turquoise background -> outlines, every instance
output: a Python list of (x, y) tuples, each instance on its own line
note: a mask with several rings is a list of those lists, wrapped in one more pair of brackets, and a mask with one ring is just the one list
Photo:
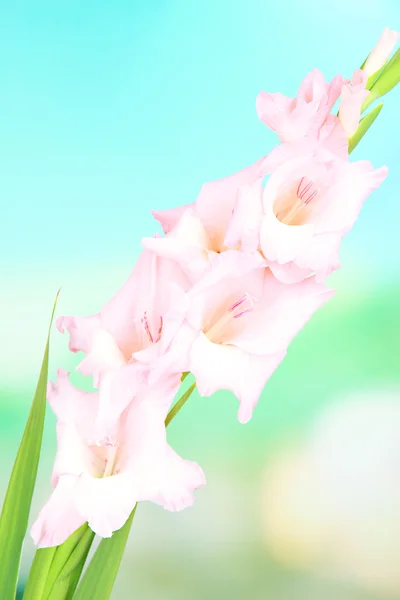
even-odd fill
[[(255, 96), (262, 89), (294, 95), (302, 78), (315, 66), (329, 78), (338, 72), (347, 77), (360, 65), (386, 25), (400, 29), (400, 7), (397, 0), (323, 2), (312, 0), (273, 3), (265, 1), (176, 1), (54, 2), (40, 0), (1, 3), (0, 36), (0, 199), (1, 342), (0, 407), (1, 491), (5, 488), (35, 385), (53, 297), (62, 286), (58, 314), (88, 314), (96, 312), (126, 278), (140, 252), (140, 239), (159, 230), (149, 211), (193, 202), (203, 182), (228, 175), (269, 152), (278, 141), (255, 116)], [(400, 218), (399, 119), (399, 89), (387, 97), (381, 116), (351, 158), (369, 158), (376, 167), (386, 163), (390, 172), (388, 179), (367, 201), (358, 223), (342, 245), (342, 270), (329, 281), (339, 292), (294, 341), (286, 359), (266, 388), (253, 420), (244, 427), (236, 422), (236, 400), (223, 392), (211, 399), (193, 398), (171, 428), (170, 441), (183, 456), (197, 460), (206, 471), (208, 486), (199, 492), (195, 508), (173, 516), (152, 505), (140, 507), (114, 598), (132, 598), (132, 589), (140, 599), (221, 598), (326, 599), (355, 600), (367, 598), (357, 587), (282, 567), (271, 558), (262, 539), (259, 517), (259, 482), (266, 463), (280, 446), (290, 443), (329, 401), (347, 391), (399, 385), (400, 328), (399, 227)], [(47, 497), (54, 446), (54, 419), (49, 415), (35, 508)], [(77, 359), (68, 355), (66, 338), (53, 334), (51, 376), (58, 365), (73, 369)], [(33, 549), (28, 539), (21, 572), (26, 575)]]

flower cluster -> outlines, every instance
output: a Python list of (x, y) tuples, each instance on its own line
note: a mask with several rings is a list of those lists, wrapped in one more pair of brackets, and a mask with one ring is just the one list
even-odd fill
[[(387, 168), (374, 169), (369, 161), (349, 162), (348, 143), (358, 126), (362, 104), (368, 94), (367, 78), (382, 67), (397, 40), (397, 33), (386, 30), (362, 69), (355, 72), (350, 82), (337, 75), (329, 84), (317, 69), (305, 77), (295, 98), (261, 92), (256, 103), (259, 119), (280, 136), (280, 144), (269, 154), (243, 170), (224, 179), (204, 184), (195, 203), (154, 213), (165, 234), (143, 239), (144, 249), (126, 284), (97, 314), (87, 317), (59, 317), (57, 328), (70, 334), (69, 350), (86, 354), (77, 369), (93, 379), (95, 391), (88, 393), (78, 390), (69, 381), (67, 372), (59, 369), (56, 383), (48, 386), (48, 399), (58, 419), (57, 428), (58, 448), (52, 479), (54, 491), (31, 530), (35, 541), (41, 547), (58, 545), (86, 521), (97, 534), (106, 538), (124, 524), (137, 501), (153, 501), (172, 511), (192, 505), (194, 490), (206, 482), (200, 466), (179, 457), (166, 441), (165, 419), (185, 372), (193, 373), (200, 396), (208, 396), (221, 389), (233, 391), (239, 402), (239, 421), (249, 421), (265, 384), (285, 356), (289, 343), (315, 311), (334, 294), (326, 285), (327, 276), (340, 265), (338, 255), (342, 239), (355, 223), (365, 198), (386, 178)], [(330, 112), (339, 100), (339, 115)]]

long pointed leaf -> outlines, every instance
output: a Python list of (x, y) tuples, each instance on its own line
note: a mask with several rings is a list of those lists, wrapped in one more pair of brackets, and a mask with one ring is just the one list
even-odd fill
[(372, 125), (378, 116), (383, 106), (383, 102), (373, 109), (364, 117), (361, 120), (358, 128), (354, 135), (349, 139), (349, 154), (353, 151), (368, 130)]
[(58, 600), (63, 600), (73, 595), (95, 535), (87, 525), (85, 524), (76, 531), (61, 545), (56, 547), (37, 549), (24, 594), (23, 600), (47, 600), (54, 597)]
[(49, 330), (43, 360), (35, 394), (27, 422), (8, 486), (0, 520), (0, 600), (14, 600), (16, 591), (22, 547), (27, 528), (31, 503), (36, 479), (42, 440), (46, 403), (46, 390), (48, 371), (49, 347), (50, 330), (58, 297), (57, 293), (51, 317)]
[(98, 600), (108, 600), (111, 594), (112, 590), (123, 555), (137, 506), (136, 505), (124, 526), (113, 534), (111, 538), (106, 538), (101, 541), (88, 567), (74, 596), (74, 600), (87, 600), (91, 598)]
[(50, 548), (45, 548), (37, 550), (30, 571), (28, 580), (24, 591), (23, 600), (42, 600), (45, 586), (57, 548), (58, 547), (52, 547)]
[[(66, 560), (66, 555), (69, 549), (63, 545), (56, 550), (61, 554), (55, 560), (51, 569), (49, 579), (46, 583), (45, 593), (42, 600), (70, 600), (73, 596), (77, 586), (85, 563), (95, 536), (94, 532), (85, 524), (80, 532), (80, 538), (75, 545), (72, 551)], [(47, 595), (47, 586), (50, 591)], [(53, 580), (55, 574), (58, 576)]]
[(400, 82), (400, 49), (398, 49), (388, 62), (384, 66), (379, 73), (379, 77), (374, 82), (371, 88), (370, 94), (366, 98), (363, 103), (360, 111), (363, 112), (377, 99), (384, 96)]

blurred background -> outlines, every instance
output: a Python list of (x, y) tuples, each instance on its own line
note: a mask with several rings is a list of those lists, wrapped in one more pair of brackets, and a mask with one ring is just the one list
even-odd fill
[[(140, 238), (159, 230), (148, 211), (193, 202), (203, 182), (228, 175), (269, 152), (278, 140), (256, 119), (255, 98), (260, 89), (294, 95), (302, 78), (315, 66), (329, 78), (339, 72), (348, 77), (361, 64), (385, 26), (400, 29), (399, 0), (349, 0), (270, 3), (263, 0), (166, 0), (97, 2), (22, 0), (1, 4), (0, 35), (0, 206), (0, 336), (0, 497), (4, 493), (36, 383), (53, 298), (62, 285), (58, 314), (90, 314), (97, 311), (126, 279), (140, 251)], [(170, 600), (214, 598), (265, 600), (380, 600), (400, 598), (400, 245), (399, 90), (388, 95), (383, 112), (352, 158), (389, 165), (390, 177), (366, 203), (360, 219), (341, 247), (342, 268), (329, 281), (339, 292), (311, 321), (294, 341), (285, 360), (267, 386), (252, 421), (244, 426), (237, 422), (237, 400), (226, 392), (204, 400), (194, 395), (169, 430), (170, 442), (182, 456), (198, 461), (206, 472), (207, 486), (198, 492), (194, 507), (176, 515), (146, 503), (139, 507), (113, 599)], [(50, 491), (50, 475), (55, 446), (54, 417), (49, 413), (32, 519)], [(59, 365), (73, 370), (79, 359), (67, 352), (67, 338), (53, 332), (50, 376)], [(21, 590), (33, 555), (33, 544), (27, 539), (23, 556)]]

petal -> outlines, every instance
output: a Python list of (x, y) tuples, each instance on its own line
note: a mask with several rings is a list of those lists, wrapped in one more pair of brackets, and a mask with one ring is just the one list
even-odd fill
[(320, 139), (324, 149), (334, 157), (338, 157), (344, 160), (348, 160), (348, 137), (338, 117), (335, 115), (329, 114), (326, 120), (320, 131), (319, 138)]
[(199, 488), (205, 485), (206, 482), (204, 473), (197, 463), (183, 459), (167, 445), (165, 451), (164, 459), (158, 465), (158, 471), (151, 474), (157, 481), (154, 493), (148, 497), (144, 497), (145, 500), (151, 500), (156, 503), (171, 511), (179, 511), (192, 505), (194, 501), (194, 491)]
[(200, 218), (206, 230), (209, 237), (212, 249), (216, 251), (222, 250), (226, 229), (236, 202), (239, 188), (245, 185), (252, 184), (262, 177), (261, 168), (263, 160), (262, 158), (252, 165), (226, 178), (204, 184), (196, 201), (196, 211)]
[(229, 390), (233, 392), (240, 402), (239, 415), (239, 421), (245, 423), (251, 418), (253, 410), (258, 401), (260, 395), (266, 382), (285, 356), (284, 352), (268, 356), (254, 356), (232, 345), (214, 344), (208, 340), (206, 336), (201, 333), (191, 349), (191, 371), (194, 375), (200, 395), (209, 396), (219, 390)]
[(211, 245), (206, 231), (200, 218), (193, 209), (188, 209), (182, 215), (181, 219), (173, 230), (165, 238), (145, 238), (141, 241), (144, 247), (160, 256), (176, 261), (182, 265), (189, 274), (196, 276), (204, 271), (208, 264), (208, 255), (206, 251)]
[(168, 445), (166, 439), (165, 418), (173, 398), (180, 386), (180, 377), (171, 377), (151, 389), (147, 389), (145, 393), (136, 399), (125, 413), (123, 427), (125, 443), (124, 452), (120, 459), (120, 467), (122, 471), (129, 473), (137, 491), (138, 500), (148, 500), (159, 503), (169, 510), (179, 510), (193, 503), (193, 491), (198, 487), (204, 484), (204, 476), (197, 464), (181, 459)]
[(79, 512), (88, 523), (91, 529), (97, 534), (102, 537), (110, 537), (113, 532), (121, 528), (125, 523), (129, 517), (138, 499), (134, 482), (128, 473), (123, 473), (103, 478), (95, 478), (85, 474), (81, 476), (75, 490), (75, 503)]
[(111, 334), (105, 328), (98, 328), (93, 334), (91, 347), (86, 356), (76, 368), (85, 375), (93, 375), (94, 385), (98, 388), (101, 375), (104, 372), (118, 368), (126, 363), (126, 359)]
[[(357, 70), (353, 76), (353, 81), (357, 83), (348, 83), (343, 85), (339, 111), (339, 118), (348, 138), (352, 137), (356, 131), (359, 125), (362, 104), (369, 93), (365, 88), (366, 81), (367, 77), (365, 71)], [(361, 78), (359, 74), (362, 74)]]
[(321, 306), (332, 296), (333, 292), (324, 285), (316, 283), (315, 278), (311, 277), (300, 283), (294, 283), (290, 285), (284, 284), (276, 280), (271, 273), (265, 272), (265, 283), (263, 295), (255, 305), (252, 312), (244, 318), (242, 327), (237, 329), (234, 336), (227, 343), (233, 344), (244, 351), (259, 355), (270, 355), (285, 352), (290, 342), (317, 309)]
[(91, 349), (92, 339), (94, 333), (100, 325), (100, 316), (97, 314), (89, 317), (84, 317), (62, 316), (57, 319), (56, 324), (58, 330), (63, 334), (66, 328), (70, 335), (69, 349), (73, 352), (82, 351), (86, 353)]
[(47, 398), (58, 420), (68, 424), (72, 424), (76, 426), (83, 436), (89, 438), (92, 434), (92, 424), (98, 409), (98, 394), (95, 392), (85, 392), (74, 387), (69, 380), (69, 372), (60, 368), (57, 372), (57, 378), (55, 383), (49, 382), (47, 388)]
[(386, 27), (383, 32), (377, 44), (368, 57), (363, 68), (369, 77), (370, 76), (379, 70), (386, 62), (400, 37), (400, 33), (395, 30), (391, 30)]
[(308, 247), (303, 250), (296, 258), (296, 266), (300, 269), (307, 269), (316, 274), (316, 282), (324, 282), (329, 275), (335, 270), (340, 268), (339, 254), (339, 250), (342, 239), (342, 235), (335, 233), (324, 233), (319, 235), (315, 235)]
[(260, 242), (262, 251), (269, 263), (276, 263), (283, 264), (294, 260), (299, 253), (308, 245), (314, 233), (314, 226), (310, 224), (298, 226), (287, 225), (279, 221), (274, 214), (271, 207), (266, 212), (261, 225)]
[(31, 530), (31, 534), (35, 544), (40, 548), (56, 546), (61, 544), (76, 530), (85, 523), (86, 519), (80, 514), (75, 505), (74, 500), (74, 495), (77, 483), (77, 477), (65, 475), (60, 478), (57, 485), (50, 498), (41, 511)]
[(166, 234), (173, 230), (177, 225), (182, 216), (186, 211), (189, 208), (193, 206), (193, 204), (189, 204), (181, 206), (175, 208), (158, 211), (152, 210), (152, 214), (157, 221), (161, 224), (163, 230)]
[(320, 212), (314, 211), (313, 216), (313, 222), (317, 233), (339, 232), (343, 234), (350, 230), (357, 218), (365, 200), (372, 191), (380, 186), (386, 177), (388, 172), (387, 166), (375, 170), (369, 161), (358, 161), (353, 163), (338, 161), (334, 166), (331, 185), (324, 198), (324, 203)]
[(308, 267), (303, 268), (298, 265), (296, 261), (292, 261), (284, 264), (280, 264), (276, 262), (270, 262), (269, 267), (276, 278), (281, 282), (287, 284), (291, 284), (296, 283), (302, 281), (314, 272), (312, 269)]
[(285, 123), (289, 118), (295, 106), (295, 99), (287, 97), (280, 93), (269, 93), (262, 90), (257, 97), (256, 102), (257, 117), (271, 129), (280, 135), (285, 128)]
[[(52, 476), (52, 486), (55, 487), (58, 483), (59, 479), (65, 475), (78, 476), (84, 472), (91, 468), (91, 456), (88, 447), (88, 441), (92, 438), (83, 438), (77, 427), (73, 423), (58, 422), (56, 426), (57, 440), (57, 449)], [(93, 429), (93, 423), (85, 423), (85, 427)]]
[(227, 228), (224, 243), (227, 247), (234, 248), (240, 248), (241, 251), (246, 253), (257, 252), (259, 245), (259, 235), (262, 213), (262, 189), (261, 180), (258, 181), (252, 185), (243, 186), (239, 191), (237, 200), (234, 208), (232, 217)]
[(133, 363), (120, 368), (106, 373), (102, 378), (99, 390), (99, 409), (95, 421), (95, 439), (101, 439), (112, 434), (112, 432), (120, 416), (129, 404), (135, 397), (141, 385), (144, 385), (146, 379), (144, 369), (136, 363)]

